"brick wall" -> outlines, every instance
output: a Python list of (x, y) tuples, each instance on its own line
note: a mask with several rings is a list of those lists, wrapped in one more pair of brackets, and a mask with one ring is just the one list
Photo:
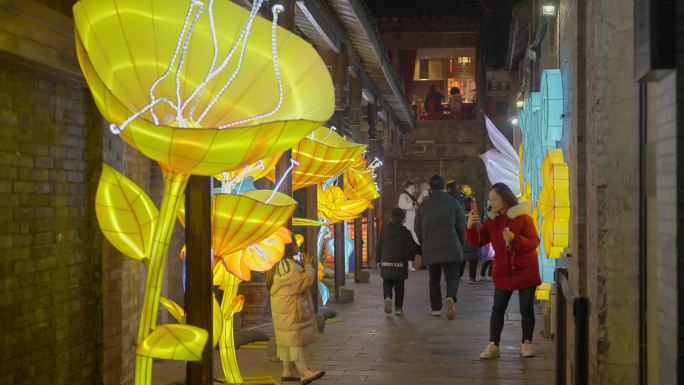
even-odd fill
[(102, 264), (99, 246), (101, 239), (93, 220), (94, 175), (98, 166), (90, 161), (98, 150), (89, 146), (97, 141), (101, 134), (87, 128), (97, 124), (98, 116), (87, 93), (80, 85), (52, 79), (3, 61), (0, 66), (0, 226), (3, 230), (0, 239), (2, 257), (0, 279), (2, 353), (0, 383), (36, 383), (91, 384), (96, 382), (102, 335)]
[[(154, 200), (160, 200), (163, 185), (158, 166), (111, 134), (96, 109), (84, 84), (67, 80), (1, 59), (0, 64), (0, 229), (0, 321), (0, 337), (3, 348), (0, 358), (0, 384), (20, 383), (89, 384), (133, 384), (135, 339), (145, 272), (141, 263), (124, 257), (102, 238), (95, 216), (94, 199), (103, 161), (121, 171), (147, 191)], [(181, 269), (177, 254), (183, 242), (183, 231), (178, 225), (171, 244), (164, 294), (182, 304)], [(161, 311), (161, 321), (167, 322), (168, 316)]]
[(677, 307), (677, 237), (676, 233), (677, 225), (677, 196), (676, 135), (677, 127), (676, 104), (676, 71), (656, 83), (656, 127), (655, 149), (656, 193), (656, 210), (657, 264), (656, 268), (657, 280), (657, 297), (658, 341), (649, 341), (649, 344), (658, 344), (658, 371), (659, 385), (677, 385), (677, 343), (677, 325), (678, 320)]

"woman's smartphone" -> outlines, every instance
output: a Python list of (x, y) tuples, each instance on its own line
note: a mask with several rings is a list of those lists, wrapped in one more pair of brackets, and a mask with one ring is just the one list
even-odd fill
[(473, 212), (477, 213), (478, 211), (477, 201), (473, 200), (470, 205), (470, 211)]

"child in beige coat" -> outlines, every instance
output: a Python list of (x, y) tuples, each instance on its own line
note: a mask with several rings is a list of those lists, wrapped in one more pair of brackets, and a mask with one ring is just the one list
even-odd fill
[(310, 289), (315, 279), (316, 270), (313, 266), (314, 259), (306, 256), (301, 262), (294, 258), (299, 255), (296, 241), (286, 245), (284, 258), (267, 274), (267, 284), (270, 293), (272, 314), (276, 340), (278, 357), (283, 363), (282, 381), (293, 381), (300, 380), (302, 384), (308, 384), (322, 377), (325, 371), (310, 369), (306, 362), (304, 347), (314, 342), (317, 338), (318, 332), (314, 310), (314, 304), (310, 293)]

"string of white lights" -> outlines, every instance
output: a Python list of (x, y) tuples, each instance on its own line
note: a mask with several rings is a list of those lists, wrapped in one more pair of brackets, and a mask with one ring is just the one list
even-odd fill
[[(195, 13), (192, 23), (183, 43), (179, 64), (176, 70), (176, 108), (177, 114), (176, 118), (178, 126), (182, 128), (187, 128), (187, 120), (182, 116), (181, 82), (181, 74), (185, 61), (189, 43), (195, 28), (197, 22), (204, 10), (204, 4), (198, 1), (200, 5), (198, 5), (199, 11)], [(192, 1), (196, 3), (196, 0)]]
[(110, 124), (110, 130), (113, 134), (118, 135), (132, 122), (144, 114), (158, 104), (164, 102), (171, 104), (173, 107), (173, 103), (168, 100), (168, 98), (164, 97), (157, 99), (147, 105), (124, 121), (121, 125), (116, 125), (115, 123)]
[[(252, 24), (263, 2), (263, 0), (257, 0), (253, 5), (252, 13), (250, 13), (250, 17), (245, 28), (244, 40), (242, 42), (242, 47), (236, 68), (228, 80), (207, 106), (197, 120), (199, 125), (218, 101), (222, 95), (238, 76), (240, 72), (244, 58), (252, 27)], [(223, 62), (221, 67), (214, 72), (217, 74), (227, 66), (229, 57), (227, 60)], [(240, 45), (240, 39), (235, 43), (234, 48)]]
[[(176, 45), (175, 49), (168, 67), (164, 73), (160, 77), (155, 80), (150, 88), (149, 92), (150, 104), (154, 103), (157, 99), (155, 98), (154, 91), (159, 84), (169, 75), (171, 71), (174, 66), (182, 45), (182, 41), (187, 29), (188, 23), (191, 17), (196, 6), (196, 1), (192, 1), (189, 8), (184, 21), (179, 38)], [(159, 125), (159, 121), (156, 114), (153, 109), (151, 112), (155, 125)]]
[(274, 198), (276, 193), (279, 189), (285, 179), (292, 170), (294, 167), (299, 166), (299, 163), (293, 159), (291, 159), (291, 164), (275, 186), (271, 194), (267, 200), (265, 202), (267, 205)]
[[(218, 40), (216, 32), (213, 8), (214, 0), (210, 0), (208, 7), (208, 11), (210, 30), (212, 35), (213, 53), (212, 59), (207, 74), (203, 80), (183, 104), (180, 111), (184, 111), (187, 106), (193, 98), (197, 97), (193, 106), (193, 111), (200, 99), (203, 91), (207, 84), (209, 75), (213, 72), (218, 58)], [(192, 119), (192, 113), (188, 116)]]
[[(201, 93), (211, 80), (225, 69), (230, 62), (235, 52), (244, 38), (245, 38), (245, 43), (240, 55), (244, 56), (244, 48), (249, 37), (251, 30), (252, 24), (258, 13), (258, 9), (262, 6), (263, 0), (258, 0), (253, 3), (249, 18), (240, 33), (237, 39), (231, 48), (226, 57), (218, 68), (208, 73), (208, 75), (200, 85), (191, 95), (188, 100), (192, 100), (197, 94)], [(190, 119), (194, 119), (195, 111), (199, 104), (200, 98), (196, 98), (189, 114)], [(239, 63), (231, 76), (230, 84), (232, 82), (239, 72), (241, 67), (241, 63)], [(215, 38), (216, 34), (215, 26), (211, 27), (212, 37)], [(183, 110), (186, 106), (184, 104)]]
[(274, 69), (274, 72), (278, 88), (278, 101), (275, 107), (269, 112), (263, 114), (240, 120), (230, 123), (218, 126), (219, 129), (227, 128), (239, 125), (260, 119), (270, 117), (279, 111), (282, 105), (283, 99), (283, 90), (278, 59), (277, 40), (277, 29), (278, 15), (284, 11), (284, 6), (277, 4), (272, 7), (272, 13), (273, 17), (271, 30), (272, 34), (272, 57)]

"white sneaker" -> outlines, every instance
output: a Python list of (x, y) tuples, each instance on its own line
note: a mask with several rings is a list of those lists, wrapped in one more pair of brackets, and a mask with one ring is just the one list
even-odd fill
[(489, 359), (496, 358), (500, 357), (500, 350), (498, 346), (493, 342), (489, 342), (484, 350), (480, 355), (481, 360), (482, 359)]
[(521, 345), (521, 355), (524, 357), (534, 357), (533, 347), (531, 341), (527, 340), (525, 340)]
[(394, 314), (397, 315), (403, 315), (403, 311), (401, 307), (396, 307), (395, 310)]
[(392, 310), (392, 299), (390, 298), (385, 298), (384, 303), (384, 313), (387, 314), (391, 314)]
[(447, 298), (446, 301), (446, 313), (447, 319), (452, 320), (455, 318), (455, 303), (453, 299), (451, 298)]
[(442, 315), (441, 310), (434, 310), (430, 312), (431, 315), (436, 317), (440, 317)]

